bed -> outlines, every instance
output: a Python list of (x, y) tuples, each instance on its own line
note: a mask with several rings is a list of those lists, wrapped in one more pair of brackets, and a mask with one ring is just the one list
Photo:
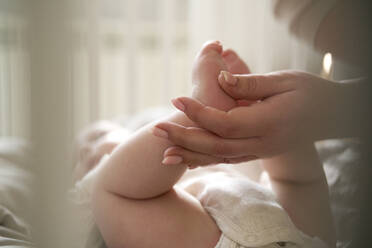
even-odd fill
[(27, 167), (28, 165), (27, 161), (28, 153), (28, 145), (22, 140), (14, 138), (4, 138), (0, 138), (0, 247), (31, 247), (29, 221), (30, 217), (28, 216), (31, 208), (31, 199), (32, 195), (30, 190), (32, 181), (32, 177)]
[[(0, 145), (0, 247), (31, 247), (30, 234), (30, 228), (28, 224), (31, 202), (31, 189), (32, 177), (28, 167), (27, 158), (29, 156), (28, 145), (23, 140), (11, 138), (0, 138)], [(329, 184), (332, 211), (334, 215), (337, 232), (337, 248), (346, 248), (350, 245), (354, 229), (359, 217), (359, 211), (358, 204), (361, 199), (360, 192), (359, 177), (363, 172), (363, 168), (360, 159), (360, 145), (358, 141), (354, 140), (330, 140), (317, 143), (317, 147), (320, 156), (323, 162)], [(88, 235), (89, 237), (82, 237), (84, 243), (90, 244), (89, 248), (96, 247), (102, 247), (100, 240), (94, 239), (95, 235)], [(255, 164), (251, 164), (247, 173), (256, 173), (257, 171)], [(238, 170), (245, 170), (246, 165), (239, 165)]]

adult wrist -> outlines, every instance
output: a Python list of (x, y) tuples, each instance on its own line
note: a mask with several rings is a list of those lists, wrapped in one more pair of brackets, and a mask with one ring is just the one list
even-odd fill
[(262, 165), (265, 170), (268, 174), (271, 180), (279, 181), (283, 183), (290, 183), (288, 184), (298, 185), (302, 184), (307, 185), (324, 181), (324, 175), (317, 152), (315, 148), (313, 143), (307, 143), (299, 146), (294, 149), (270, 158), (262, 160)]

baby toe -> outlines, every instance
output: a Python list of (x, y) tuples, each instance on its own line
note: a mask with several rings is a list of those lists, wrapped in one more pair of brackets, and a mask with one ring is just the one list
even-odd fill
[(237, 54), (234, 50), (230, 49), (226, 49), (228, 50), (223, 51), (222, 55), (225, 61), (229, 63), (233, 63), (237, 61), (239, 58)]
[(223, 49), (222, 45), (219, 41), (215, 40), (216, 41), (209, 41), (205, 42), (200, 52), (200, 54), (206, 54), (212, 52), (218, 52), (216, 53), (221, 54)]
[(223, 50), (222, 57), (229, 71), (234, 74), (246, 74), (250, 73), (250, 69), (234, 50), (230, 49), (228, 49), (224, 51)]

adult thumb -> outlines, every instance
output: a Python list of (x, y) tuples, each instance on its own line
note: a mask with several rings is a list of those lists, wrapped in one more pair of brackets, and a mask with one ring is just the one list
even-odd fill
[(233, 98), (238, 100), (242, 99), (247, 100), (258, 100), (289, 91), (295, 89), (295, 83), (293, 79), (289, 74), (285, 73), (277, 72), (265, 74), (232, 74), (226, 71), (221, 71), (218, 80), (221, 87), (225, 92)]

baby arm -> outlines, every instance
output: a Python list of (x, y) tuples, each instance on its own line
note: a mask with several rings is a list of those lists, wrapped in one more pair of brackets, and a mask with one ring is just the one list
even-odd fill
[(297, 227), (305, 233), (311, 236), (316, 236), (322, 239), (331, 247), (335, 247), (335, 236), (332, 216), (330, 208), (328, 186), (322, 165), (319, 160), (317, 153), (313, 144), (309, 144), (298, 148), (285, 154), (262, 161), (262, 166), (269, 175), (272, 188), (276, 194), (279, 202), (289, 215), (291, 219)]

